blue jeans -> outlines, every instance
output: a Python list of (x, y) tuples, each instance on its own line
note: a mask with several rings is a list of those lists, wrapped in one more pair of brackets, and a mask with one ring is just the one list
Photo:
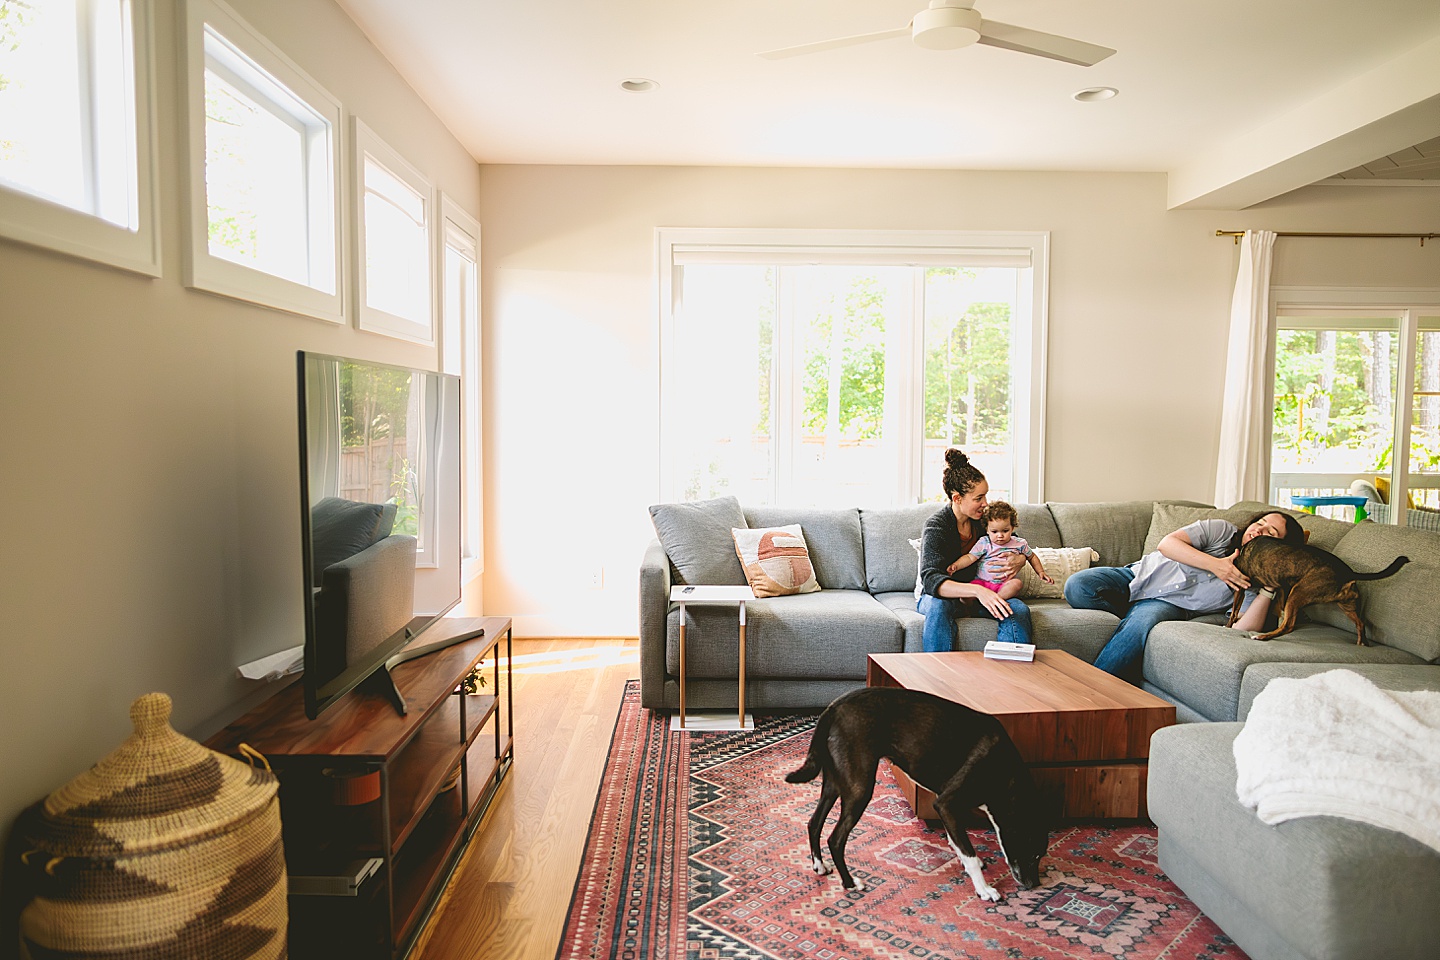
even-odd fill
[(1200, 615), (1200, 611), (1187, 610), (1162, 600), (1153, 599), (1131, 600), (1129, 590), (1135, 573), (1127, 567), (1095, 567), (1077, 572), (1067, 580), (1064, 590), (1065, 599), (1073, 608), (1104, 610), (1122, 619), (1094, 662), (1096, 667), (1106, 672), (1135, 682), (1139, 681), (1144, 648), (1150, 631), (1157, 623), (1175, 620), (1188, 620)]
[[(925, 594), (918, 600), (917, 610), (926, 617), (921, 641), (924, 652), (946, 652), (956, 649), (955, 619), (991, 615), (978, 601), (970, 602), (963, 598), (940, 598)], [(1032, 634), (1031, 615), (1027, 605), (1017, 598), (1008, 600), (1012, 612), (1010, 616), (999, 621), (997, 637), (1001, 642), (1030, 643)]]

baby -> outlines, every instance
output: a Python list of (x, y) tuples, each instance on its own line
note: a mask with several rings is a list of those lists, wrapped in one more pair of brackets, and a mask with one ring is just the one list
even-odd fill
[(987, 534), (979, 539), (969, 552), (950, 565), (946, 572), (952, 573), (978, 561), (982, 566), (972, 582), (995, 592), (1003, 599), (1009, 600), (1019, 594), (1022, 584), (1018, 575), (1002, 580), (1008, 567), (1007, 558), (1017, 553), (1029, 558), (1029, 562), (1037, 575), (1047, 583), (1055, 582), (1045, 571), (1042, 562), (1024, 539), (1013, 534), (1018, 527), (1017, 513), (1011, 505), (1003, 501), (997, 501), (990, 504), (985, 513)]

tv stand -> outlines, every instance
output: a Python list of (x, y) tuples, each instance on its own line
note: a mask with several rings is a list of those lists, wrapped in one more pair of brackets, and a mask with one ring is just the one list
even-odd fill
[[(441, 620), (424, 635), (432, 640), (403, 651), (384, 673), (394, 695), (407, 708), (397, 714), (390, 696), (367, 686), (354, 690), (313, 721), (305, 717), (302, 683), (292, 684), (205, 742), (212, 749), (238, 757), (241, 742), (263, 754), (279, 777), (282, 827), (290, 889), (289, 955), (297, 960), (342, 956), (350, 960), (399, 960), (410, 951), (439, 899), (457, 862), (509, 771), (512, 760), (511, 620), (503, 617)], [(483, 696), (459, 693), (462, 679), (482, 660), (491, 685)]]
[[(408, 707), (406, 701), (390, 672), (395, 666), (455, 645), (485, 637), (485, 628), (477, 628), (451, 636), (446, 628), (440, 627), (444, 635), (422, 644), (407, 646), (387, 659), (384, 664), (363, 681), (359, 686), (368, 688), (389, 700), (401, 716), (406, 715)], [(436, 632), (434, 627), (425, 633), (433, 637)]]

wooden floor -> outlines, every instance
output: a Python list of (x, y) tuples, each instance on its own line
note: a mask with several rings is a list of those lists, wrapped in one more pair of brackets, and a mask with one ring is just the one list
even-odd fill
[(516, 639), (513, 669), (515, 716), (514, 763), (411, 957), (415, 960), (554, 960), (575, 880), (606, 755), (626, 680), (639, 677), (638, 640), (532, 640)]

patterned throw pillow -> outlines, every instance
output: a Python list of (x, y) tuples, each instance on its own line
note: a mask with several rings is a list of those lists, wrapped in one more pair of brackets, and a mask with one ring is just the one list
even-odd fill
[(736, 550), (753, 593), (758, 597), (771, 597), (813, 592), (821, 589), (814, 572), (800, 524), (771, 528), (733, 528), (732, 533)]
[(1033, 551), (1039, 558), (1047, 573), (1056, 582), (1049, 584), (1040, 579), (1028, 562), (1022, 569), (1020, 575), (1022, 584), (1020, 598), (1061, 598), (1066, 580), (1076, 572), (1089, 568), (1091, 564), (1099, 560), (1099, 554), (1090, 547), (1062, 548), (1050, 548), (1034, 547)]
[(924, 593), (920, 562), (921, 558), (921, 548), (922, 540), (919, 538), (911, 538), (907, 540), (917, 554), (917, 573), (914, 594), (917, 603)]

